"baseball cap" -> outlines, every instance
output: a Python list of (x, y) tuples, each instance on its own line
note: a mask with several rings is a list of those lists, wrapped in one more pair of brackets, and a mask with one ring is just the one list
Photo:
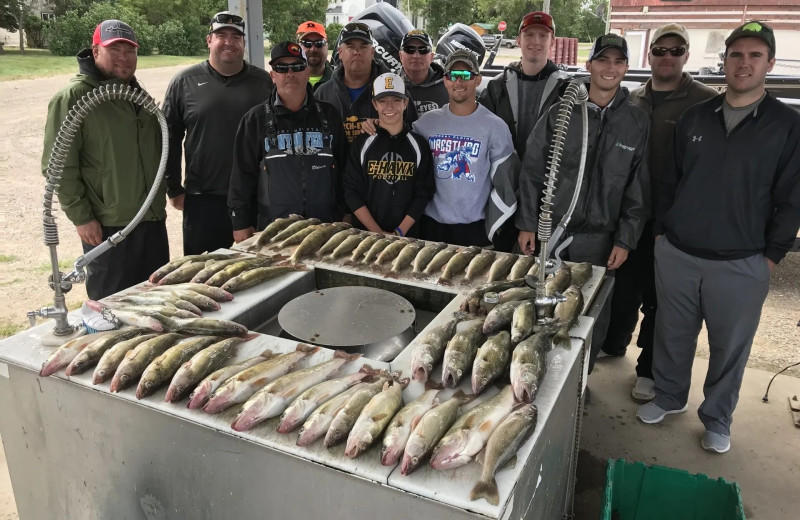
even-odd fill
[(519, 27), (519, 32), (528, 27), (534, 25), (541, 25), (548, 29), (554, 34), (555, 32), (555, 25), (552, 17), (547, 13), (540, 11), (535, 11), (524, 16)]
[(132, 45), (135, 47), (139, 47), (137, 38), (132, 28), (127, 24), (115, 19), (102, 21), (96, 28), (93, 35), (92, 44), (105, 47), (119, 41), (123, 41)]
[(650, 46), (654, 46), (660, 38), (667, 36), (676, 36), (682, 39), (688, 48), (689, 44), (689, 37), (687, 29), (682, 25), (674, 23), (670, 23), (665, 25), (658, 27), (653, 34)]
[(462, 62), (467, 64), (467, 69), (474, 73), (479, 74), (480, 70), (477, 58), (473, 52), (465, 49), (459, 49), (450, 54), (447, 58), (445, 64), (445, 72), (449, 72), (454, 69), (455, 63)]
[(405, 34), (402, 39), (401, 44), (401, 48), (407, 45), (410, 41), (415, 39), (420, 41), (425, 45), (432, 48), (433, 46), (431, 37), (423, 30), (414, 29)]
[(285, 41), (279, 43), (272, 48), (271, 51), (269, 64), (271, 65), (279, 59), (284, 58), (295, 58), (304, 62), (308, 62), (306, 56), (301, 46), (294, 42)]
[(345, 25), (341, 31), (339, 40), (341, 44), (353, 39), (359, 39), (368, 43), (372, 44), (373, 41), (371, 29), (366, 24), (358, 22), (352, 22)]
[(626, 41), (623, 37), (616, 34), (610, 33), (597, 38), (590, 51), (588, 61), (592, 61), (601, 55), (606, 50), (612, 48), (618, 49), (622, 53), (626, 60), (629, 59), (628, 47)]
[(392, 73), (385, 73), (378, 76), (373, 83), (373, 99), (379, 99), (390, 95), (402, 98), (407, 98), (407, 95), (405, 91), (405, 82), (399, 75)]
[(232, 28), (244, 34), (245, 32), (245, 23), (242, 17), (226, 10), (215, 14), (211, 21), (209, 28), (209, 34), (223, 28)]
[(765, 42), (774, 55), (776, 51), (776, 43), (774, 33), (771, 27), (764, 23), (757, 21), (750, 21), (735, 29), (725, 41), (726, 49), (736, 40), (743, 37), (753, 37), (758, 38)]
[(323, 25), (313, 21), (306, 21), (298, 26), (296, 33), (298, 37), (302, 37), (308, 34), (317, 34), (326, 39), (327, 39), (325, 28)]

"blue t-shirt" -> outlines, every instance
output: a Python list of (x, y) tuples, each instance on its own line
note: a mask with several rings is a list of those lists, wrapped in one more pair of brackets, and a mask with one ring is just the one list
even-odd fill
[(348, 88), (349, 95), (351, 103), (355, 102), (362, 93), (367, 88), (368, 84), (358, 88)]

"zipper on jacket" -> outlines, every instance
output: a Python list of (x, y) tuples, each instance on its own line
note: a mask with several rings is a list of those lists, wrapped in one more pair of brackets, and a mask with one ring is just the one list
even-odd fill
[(604, 118), (598, 114), (600, 119), (595, 137), (593, 143), (592, 165), (585, 165), (584, 172), (584, 183), (586, 187), (585, 195), (580, 202), (578, 216), (579, 218), (573, 220), (572, 230), (579, 229), (587, 223), (588, 219), (588, 200), (590, 197), (592, 187), (592, 182), (598, 160), (598, 152), (599, 142), (601, 137), (604, 124)]

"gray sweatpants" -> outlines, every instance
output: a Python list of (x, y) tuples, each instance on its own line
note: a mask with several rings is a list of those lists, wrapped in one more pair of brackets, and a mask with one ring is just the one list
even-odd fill
[(704, 319), (707, 327), (710, 352), (708, 368), (703, 390), (705, 399), (698, 410), (698, 414), (707, 431), (729, 435), (733, 412), (736, 406), (746, 363), (760, 318), (762, 306), (768, 292), (770, 275), (765, 258), (761, 254), (738, 260), (727, 261), (707, 260), (687, 254), (674, 247), (664, 236), (655, 242), (655, 278), (658, 307), (656, 316), (653, 361), (653, 371), (656, 395), (655, 404), (666, 410), (680, 409), (687, 403), (691, 381), (691, 372), (699, 335)]

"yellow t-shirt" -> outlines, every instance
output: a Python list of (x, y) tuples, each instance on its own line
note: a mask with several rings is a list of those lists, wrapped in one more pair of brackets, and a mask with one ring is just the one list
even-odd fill
[(312, 87), (316, 85), (322, 78), (324, 76), (320, 75), (318, 76), (310, 76), (309, 81)]

